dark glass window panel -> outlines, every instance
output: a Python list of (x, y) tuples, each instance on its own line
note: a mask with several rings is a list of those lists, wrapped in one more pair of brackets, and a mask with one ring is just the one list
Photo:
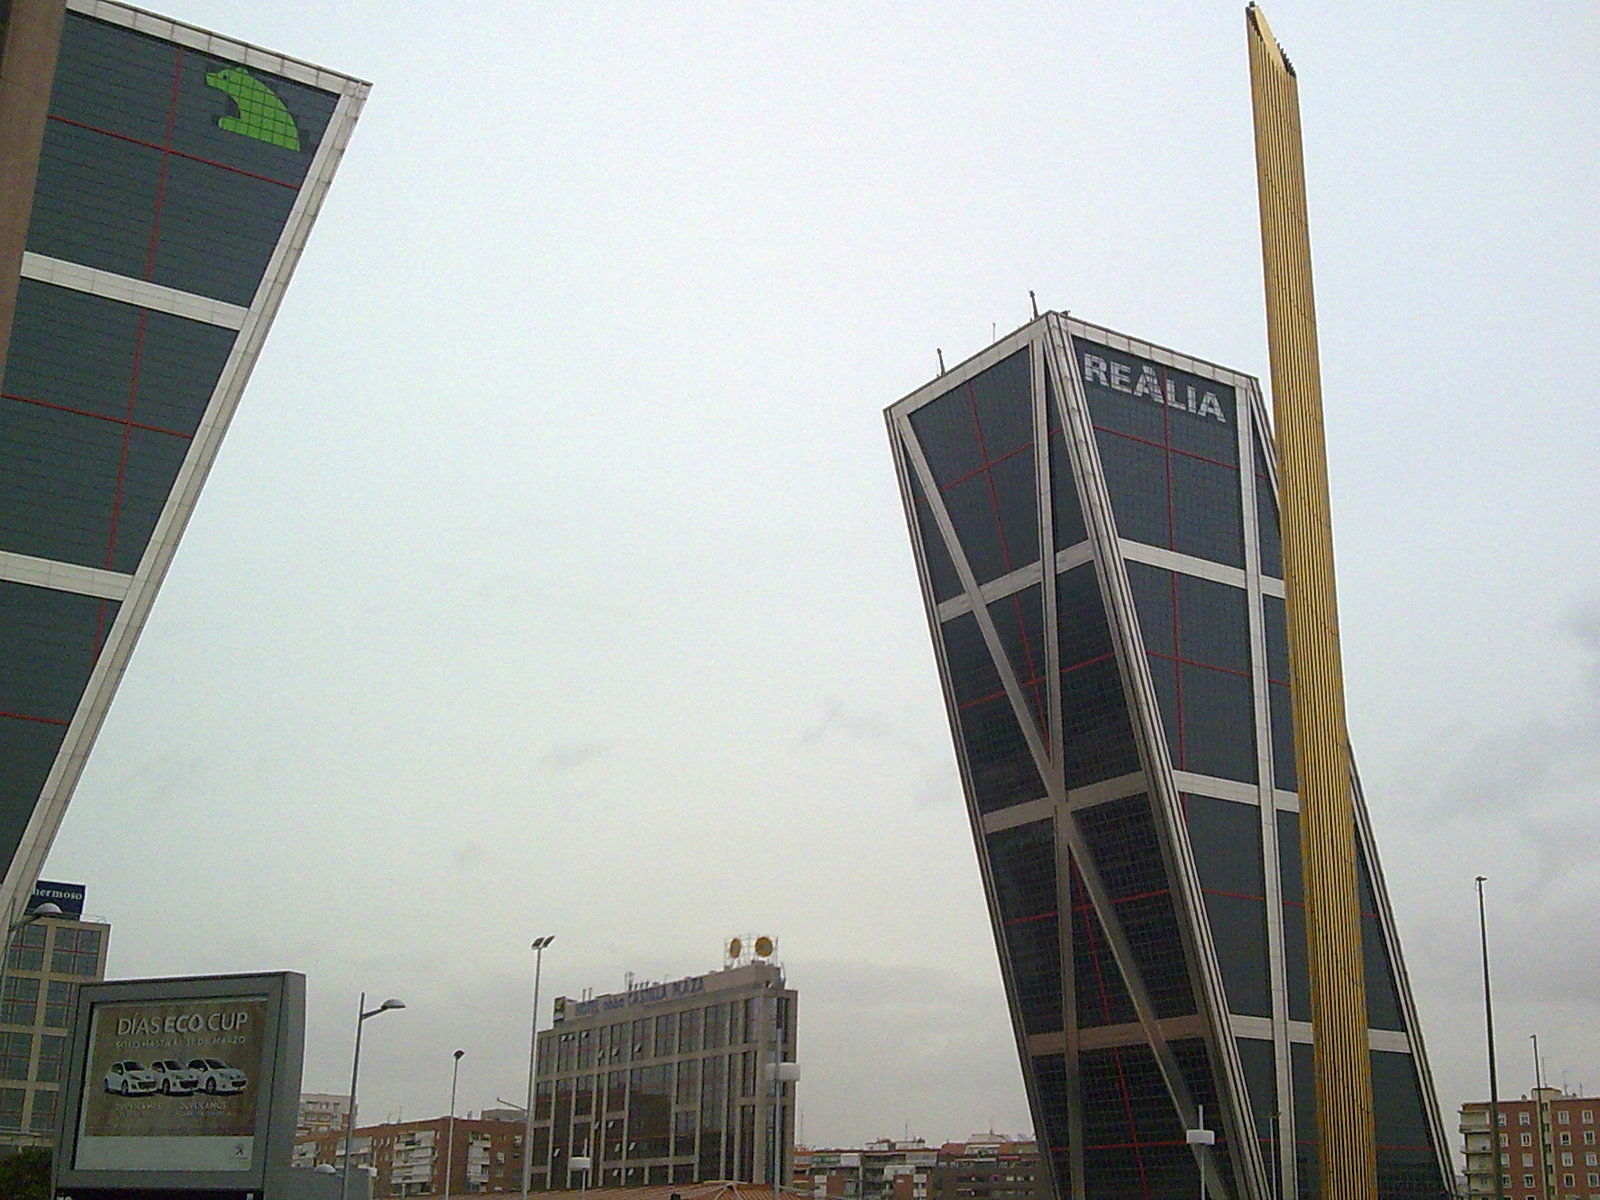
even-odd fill
[(1402, 1032), (1405, 1028), (1393, 971), (1381, 927), (1364, 847), (1357, 841), (1358, 886), (1363, 954), (1364, 977), (1369, 1027)]
[(1277, 820), (1280, 888), (1283, 904), (1283, 929), (1286, 982), (1290, 1020), (1311, 1020), (1311, 1009), (1306, 920), (1300, 852), (1298, 814), (1280, 811), (1276, 815)]
[(1056, 402), (1056, 392), (1051, 373), (1046, 370), (1045, 381), (1050, 459), (1054, 548), (1059, 551), (1087, 540), (1087, 530), (1075, 481), (1075, 476), (1064, 437), (1061, 409)]
[(1062, 670), (1110, 658), (1113, 652), (1110, 631), (1093, 563), (1084, 564), (1058, 574), (1057, 582), (1058, 647)]
[(1250, 668), (1250, 647), (1246, 591), (1241, 588), (1181, 573), (1170, 573), (1175, 591), (1178, 621), (1178, 656), (1188, 661), (1248, 675)]
[(979, 812), (990, 812), (1041, 797), (1044, 790), (1025, 737), (1007, 696), (1001, 695), (992, 700), (976, 702), (960, 710), (959, 717), (963, 746)]
[(1033, 412), (1031, 374), (1028, 349), (1023, 348), (975, 376), (965, 385), (988, 458), (992, 461), (1033, 443)]
[(940, 628), (955, 704), (960, 708), (1003, 695), (1002, 683), (975, 616), (966, 612), (944, 622)]
[(1264, 1160), (1271, 1172), (1272, 1152), (1271, 1148), (1276, 1139), (1277, 1122), (1275, 1118), (1278, 1111), (1274, 1044), (1267, 1039), (1239, 1038), (1236, 1045), (1245, 1081), (1257, 1138), (1261, 1142)]
[(1271, 1017), (1270, 979), (1267, 950), (1266, 905), (1264, 900), (1208, 891), (1204, 896), (1208, 922), (1224, 984), (1228, 1010), (1233, 1013), (1264, 1017)]
[(1169, 548), (1172, 542), (1170, 509), (1167, 490), (1166, 453), (1162, 447), (1101, 431), (1096, 439), (1105, 480), (1110, 495), (1118, 536), (1139, 542)]
[(1295, 1133), (1295, 1153), (1298, 1193), (1302, 1196), (1319, 1196), (1320, 1168), (1318, 1157), (1319, 1139), (1316, 1118), (1313, 1046), (1302, 1043), (1290, 1043), (1290, 1061)]
[(62, 725), (72, 719), (99, 651), (104, 632), (118, 605), (88, 596), (0, 580), (0, 704), (0, 714)]
[(1261, 845), (1260, 810), (1255, 806), (1196, 795), (1183, 796), (1187, 830), (1204, 897), (1209, 926), (1225, 986), (1229, 1011), (1242, 1014), (1271, 1017), (1271, 1004), (1264, 869)]
[(1256, 806), (1186, 793), (1183, 798), (1187, 832), (1202, 888), (1257, 899), (1265, 899), (1265, 875), (1262, 856), (1260, 811)]
[(1291, 682), (1289, 649), (1286, 618), (1286, 605), (1283, 599), (1275, 596), (1263, 595), (1263, 621), (1267, 659), (1267, 673), (1270, 680), (1286, 684)]
[(1085, 1186), (1088, 1195), (1180, 1200), (1198, 1194), (1199, 1179), (1194, 1156), (1185, 1142), (1184, 1131), (1151, 1050), (1141, 1044), (1090, 1051), (1081, 1054), (1079, 1082), (1083, 1117)]
[(995, 460), (1032, 443), (1032, 403), (1027, 350), (1022, 350), (911, 413), (910, 422), (932, 471), (936, 485), (942, 490), (978, 471)]
[(1065, 785), (1071, 789), (1129, 774), (1141, 769), (1120, 675), (1113, 660), (1108, 659), (1062, 670), (1062, 739), (1061, 756)]
[(250, 304), (297, 196), (297, 189), (178, 156), (168, 156), (161, 200), (159, 232), (151, 278), (155, 283), (245, 306)]
[(1172, 572), (1128, 559), (1126, 568), (1145, 649), (1148, 653), (1175, 657), (1177, 649)]
[(1148, 798), (1140, 794), (1075, 811), (1073, 815), (1089, 848), (1130, 944), (1138, 972), (1159, 1016), (1166, 1017), (1194, 1011), (1194, 1000), (1181, 936), (1172, 906), (1166, 870)]
[(156, 231), (157, 199), (162, 182), (162, 151), (54, 120), (46, 124), (26, 247), (33, 252), (140, 279), (145, 279)]
[(1258, 475), (1255, 483), (1257, 520), (1261, 569), (1263, 575), (1280, 579), (1284, 578), (1281, 538), (1277, 503), (1272, 491), (1270, 479), (1264, 475)]
[(1235, 567), (1244, 566), (1243, 527), (1238, 473), (1236, 469), (1180, 454), (1172, 454), (1169, 459), (1171, 476), (1172, 550)]
[(0, 994), (0, 1023), (33, 1026), (39, 998), (40, 982), (37, 978), (8, 975), (5, 980), (4, 992)]
[(33, 1036), (29, 1033), (15, 1032), (0, 1033), (0, 1078), (12, 1080), (24, 1080), (28, 1079)]
[[(48, 1133), (54, 1130), (58, 1097), (58, 1093), (45, 1089), (35, 1089), (32, 1110), (30, 1118), (30, 1128), (36, 1133)], [(57, 1067), (56, 1076), (60, 1075)], [(46, 1077), (41, 1073), (41, 1080)]]
[(1035, 584), (991, 604), (989, 611), (1007, 658), (1029, 704), (1037, 726), (1043, 729), (1046, 717), (1043, 690), (1046, 673), (1046, 651), (1042, 591), (1041, 585)]
[(1008, 569), (1014, 570), (1039, 560), (1038, 499), (1034, 458), (1030, 447), (995, 463), (989, 472), (999, 522), (1004, 538)]
[(1087, 564), (1059, 574), (1057, 584), (1058, 632), (1061, 674), (1062, 756), (1066, 786), (1073, 788), (1139, 770), (1139, 760), (1120, 675), (1115, 662), (1109, 629), (1093, 566)]
[(1136, 1020), (1136, 1014), (1098, 917), (1075, 867), (1071, 874), (1073, 979), (1078, 1026), (1083, 1028), (1123, 1024)]
[(1026, 1035), (1062, 1030), (1062, 980), (1058, 921), (1054, 915), (1024, 919), (1004, 925), (1004, 939), (1011, 970), (1011, 978)]
[(923, 558), (935, 600), (942, 602), (961, 593), (959, 577), (922, 488), (915, 475), (910, 473), (909, 478)]
[(1185, 769), (1209, 775), (1246, 782), (1255, 782), (1257, 775), (1255, 729), (1251, 682), (1248, 677), (1182, 662), (1179, 669), (1179, 696), (1181, 720), (1181, 764)]
[(1373, 1051), (1370, 1058), (1374, 1101), (1374, 1121), (1380, 1197), (1439, 1199), (1448, 1196), (1432, 1140), (1432, 1134), (1411, 1056), (1406, 1053)]
[(1045, 819), (989, 834), (986, 839), (991, 875), (1002, 922), (1011, 922), (1057, 914), (1057, 897), (1053, 822)]
[(38, 1067), (36, 1077), (40, 1082), (59, 1082), (61, 1077), (61, 1069), (66, 1038), (60, 1035), (40, 1034), (39, 1039)]
[(1034, 1081), (1042, 1124), (1041, 1132), (1047, 1152), (1068, 1146), (1070, 1137), (1068, 1089), (1069, 1083), (1064, 1055), (1041, 1055), (1032, 1060)]
[(1178, 679), (1178, 665), (1174, 660), (1150, 655), (1148, 661), (1162, 725), (1162, 729), (1171, 762), (1181, 768), (1183, 764), (1181, 754)]
[(141, 557), (234, 342), (233, 332), (53, 286), (23, 280), (0, 412), (0, 548), (85, 565), (132, 572)]
[(45, 1026), (53, 1028), (64, 1028), (69, 1025), (75, 985), (65, 981), (53, 980), (48, 982), (44, 1019)]
[(1175, 451), (1212, 460), (1236, 469), (1239, 461), (1237, 436), (1238, 424), (1237, 402), (1234, 388), (1177, 370), (1164, 369), (1172, 392), (1172, 398), (1180, 407), (1168, 404), (1168, 442)]
[(942, 495), (957, 541), (977, 582), (984, 583), (1009, 573), (1017, 563), (1008, 544), (1000, 517), (997, 511), (988, 472), (980, 472), (945, 489)]
[(0, 1128), (17, 1129), (21, 1127), (24, 1099), (26, 1093), (25, 1089), (18, 1087), (0, 1087)]
[(1298, 791), (1298, 785), (1292, 716), (1292, 698), (1290, 686), (1286, 683), (1268, 683), (1269, 713), (1272, 744), (1274, 787), (1286, 791)]

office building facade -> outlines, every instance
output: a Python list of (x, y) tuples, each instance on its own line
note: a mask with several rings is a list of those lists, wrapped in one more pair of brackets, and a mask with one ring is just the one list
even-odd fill
[[(1274, 448), (1255, 379), (1051, 312), (913, 393), (886, 413), (1044, 1166), (1059, 1197), (1192, 1197), (1204, 1186), (1211, 1197), (1314, 1197), (1319, 1190), (1305, 923)], [(1355, 797), (1367, 1011), (1381, 1197), (1448, 1195), (1449, 1162), (1391, 913), (1358, 786)], [(1191, 1147), (1202, 1113), (1215, 1145)]]
[(111, 926), (79, 913), (56, 917), (43, 917), (23, 925), (9, 935), (0, 983), (0, 1155), (25, 1146), (48, 1146), (53, 1144), (76, 986), (104, 979)]
[(10, 0), (0, 8), (4, 29), (0, 90), (6, 121), (0, 136), (0, 870), (0, 911), (11, 911), (32, 886), (267, 332), (368, 89), (359, 81), (107, 0)]
[[(1465, 1163), (1466, 1197), (1504, 1196), (1504, 1200), (1600, 1200), (1600, 1098), (1571, 1094), (1558, 1087), (1536, 1088), (1530, 1096), (1497, 1102), (1498, 1127), (1491, 1131), (1488, 1101), (1471, 1102), (1461, 1105), (1459, 1126)], [(1494, 1176), (1497, 1169), (1501, 1177), (1497, 1194)]]
[(601, 1187), (683, 1184), (719, 1180), (771, 1183), (776, 1144), (780, 1179), (787, 1181), (792, 1170), (795, 1082), (772, 1082), (774, 1062), (795, 1062), (797, 998), (775, 962), (747, 961), (722, 970), (665, 983), (635, 984), (624, 992), (579, 999), (557, 998), (552, 1028), (539, 1033), (532, 1170), (536, 1186), (558, 1190), (581, 1186), (584, 1174), (567, 1166), (573, 1157), (590, 1159), (589, 1183)]

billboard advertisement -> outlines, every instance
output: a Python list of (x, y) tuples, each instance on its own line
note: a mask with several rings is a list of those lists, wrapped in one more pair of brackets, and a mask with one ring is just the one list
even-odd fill
[(92, 1170), (250, 1170), (253, 1161), (264, 1032), (267, 1027), (267, 996), (258, 995), (96, 1005), (92, 1012), (74, 1166)]

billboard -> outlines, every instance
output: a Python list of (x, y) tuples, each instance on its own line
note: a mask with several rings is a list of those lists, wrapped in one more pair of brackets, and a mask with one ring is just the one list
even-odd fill
[(193, 1188), (210, 1194), (260, 1192), (269, 1177), (287, 1167), (298, 1106), (304, 1018), (304, 977), (293, 972), (106, 982), (82, 986), (76, 1001), (57, 1170), (59, 1186), (129, 1195)]
[(27, 907), (30, 912), (46, 902), (57, 905), (65, 916), (79, 918), (83, 916), (87, 888), (82, 884), (64, 883), (40, 880), (35, 883), (32, 895)]
[(253, 1159), (262, 1039), (267, 1020), (265, 995), (97, 1005), (92, 1012), (74, 1165), (80, 1168), (142, 1170), (248, 1170)]

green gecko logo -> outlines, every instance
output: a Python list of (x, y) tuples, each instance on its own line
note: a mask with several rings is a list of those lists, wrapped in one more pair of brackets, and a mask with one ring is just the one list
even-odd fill
[(274, 145), (297, 151), (301, 149), (298, 128), (287, 108), (272, 90), (242, 67), (235, 66), (209, 73), (205, 77), (206, 84), (223, 92), (234, 101), (238, 115), (218, 117), (218, 124), (222, 129)]

